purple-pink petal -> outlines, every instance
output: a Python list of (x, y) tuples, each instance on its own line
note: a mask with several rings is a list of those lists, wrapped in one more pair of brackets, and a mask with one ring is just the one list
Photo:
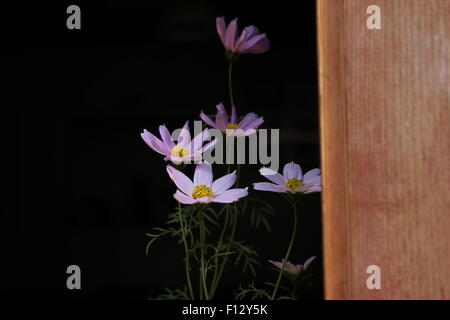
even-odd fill
[(194, 138), (191, 142), (189, 148), (192, 154), (193, 153), (197, 151), (202, 147), (203, 141), (209, 138), (209, 133), (208, 129), (205, 129), (195, 137)]
[(178, 190), (177, 190), (174, 195), (173, 195), (176, 200), (181, 203), (186, 204), (192, 204), (196, 202), (196, 200), (191, 197), (193, 196), (187, 196), (187, 195), (183, 193)]
[(306, 194), (318, 192), (321, 192), (322, 190), (321, 186), (311, 186), (305, 185), (307, 186), (303, 186), (299, 187), (299, 190), (302, 192)]
[(208, 150), (214, 146), (218, 141), (218, 139), (217, 138), (212, 141), (204, 145), (200, 150), (201, 154), (202, 153)]
[(213, 197), (202, 197), (200, 198), (195, 199), (194, 198), (195, 202), (200, 203), (208, 203), (212, 201), (213, 201)]
[(217, 110), (216, 119), (216, 125), (219, 130), (224, 131), (226, 130), (228, 123), (228, 116), (226, 111), (222, 103), (221, 103), (216, 106)]
[(218, 195), (224, 191), (229, 189), (232, 185), (233, 186), (236, 180), (236, 176), (235, 172), (228, 174), (214, 181), (212, 185), (212, 190), (215, 195)]
[(200, 118), (207, 124), (212, 127), (217, 128), (216, 125), (216, 124), (210, 117), (203, 113), (203, 110), (200, 114)]
[(269, 262), (275, 266), (280, 269), (283, 267), (283, 263), (282, 262), (269, 260)]
[(249, 124), (258, 118), (258, 117), (255, 113), (251, 112), (246, 115), (245, 116), (238, 124), (240, 128), (245, 128)]
[(264, 122), (264, 118), (262, 117), (260, 117), (247, 124), (246, 125), (246, 126), (242, 128), (245, 130), (252, 129), (256, 129)]
[(247, 32), (247, 39), (248, 39), (260, 33), (259, 29), (256, 27), (252, 25), (251, 25), (247, 27), (246, 26)]
[(284, 184), (286, 180), (281, 174), (269, 168), (262, 167), (259, 171), (261, 175), (262, 175), (273, 182), (279, 185), (284, 185)]
[(307, 269), (311, 263), (316, 257), (317, 256), (313, 256), (308, 259), (306, 261), (303, 266), (303, 269)]
[(283, 193), (287, 191), (287, 187), (284, 186), (266, 182), (257, 182), (259, 183), (254, 183), (253, 186), (255, 190), (264, 191), (268, 191), (272, 192)]
[(321, 185), (321, 176), (315, 176), (315, 177), (307, 179), (304, 178), (303, 181), (306, 185), (319, 186)]
[(186, 146), (189, 144), (191, 138), (190, 136), (189, 125), (189, 121), (186, 121), (185, 125), (183, 127), (180, 132), (177, 142), (177, 144), (185, 147)]
[(231, 189), (224, 191), (218, 195), (213, 197), (213, 202), (224, 203), (231, 203), (237, 201), (241, 198), (247, 196), (248, 194), (247, 188), (243, 189), (241, 188), (237, 188), (235, 189)]
[(248, 29), (246, 28), (244, 28), (239, 38), (236, 42), (234, 46), (234, 51), (237, 52), (244, 52), (244, 50), (246, 46), (247, 41), (250, 37), (248, 33)]
[(225, 34), (225, 45), (226, 49), (231, 50), (229, 51), (234, 51), (234, 45), (236, 40), (237, 28), (238, 28), (237, 23), (238, 18), (235, 18), (235, 19), (231, 21), (229, 25), (227, 26)]
[(320, 169), (316, 168), (311, 170), (306, 173), (305, 174), (303, 178), (304, 182), (307, 183), (313, 179), (314, 178), (320, 175)]
[(244, 51), (245, 53), (256, 54), (263, 53), (269, 50), (270, 48), (270, 44), (265, 34), (265, 33), (257, 35), (256, 35), (247, 41)]
[(283, 169), (283, 174), (286, 179), (295, 178), (302, 180), (303, 176), (302, 170), (301, 169), (299, 165), (293, 162), (292, 162), (285, 164), (285, 165)]
[(202, 163), (197, 164), (194, 174), (194, 182), (193, 180), (194, 186), (196, 186), (202, 184), (209, 186), (211, 186), (212, 185), (213, 177), (211, 164), (210, 164), (206, 162), (202, 162)]
[(225, 42), (226, 24), (224, 18), (225, 17), (217, 17), (216, 20), (216, 28), (223, 45), (225, 46)]
[(168, 145), (168, 148), (172, 149), (175, 145), (173, 141), (170, 133), (165, 125), (160, 125), (159, 128), (159, 130), (162, 140), (167, 147)]
[(194, 185), (192, 181), (185, 175), (183, 173), (176, 169), (171, 166), (167, 166), (167, 171), (170, 177), (178, 188), (180, 190), (186, 194), (191, 195), (194, 189)]
[(163, 155), (167, 155), (169, 151), (166, 145), (152, 134), (146, 130), (144, 128), (144, 132), (140, 134), (142, 138), (147, 144), (150, 147), (155, 151)]

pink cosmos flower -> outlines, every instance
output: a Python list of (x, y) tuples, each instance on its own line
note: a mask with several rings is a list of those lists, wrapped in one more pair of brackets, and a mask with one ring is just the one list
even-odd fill
[(274, 183), (262, 182), (254, 183), (254, 190), (268, 191), (282, 193), (302, 193), (306, 194), (321, 191), (321, 182), (320, 169), (315, 169), (308, 171), (304, 176), (301, 167), (293, 162), (286, 164), (283, 169), (283, 175), (280, 174), (268, 168), (261, 168), (259, 173), (273, 182)]
[(265, 33), (261, 33), (255, 26), (246, 26), (240, 35), (238, 35), (238, 19), (236, 18), (230, 22), (227, 27), (224, 17), (216, 17), (216, 25), (217, 31), (224, 46), (227, 50), (233, 53), (244, 54), (248, 53), (251, 54), (257, 54), (267, 52), (270, 48), (270, 44)]
[(247, 188), (240, 188), (228, 189), (235, 184), (236, 174), (237, 173), (233, 172), (213, 181), (212, 167), (208, 162), (203, 162), (196, 165), (193, 181), (181, 172), (170, 166), (167, 166), (167, 172), (178, 188), (178, 189), (174, 195), (174, 198), (181, 203), (185, 204), (204, 203), (214, 202), (223, 203), (231, 203), (239, 200), (239, 199), (248, 195)]
[(306, 260), (307, 261), (303, 264), (295, 265), (288, 261), (284, 263), (284, 268), (283, 265), (284, 259), (282, 260), (283, 262), (281, 262), (269, 260), (269, 262), (276, 266), (277, 268), (282, 269), (283, 267), (283, 271), (284, 271), (292, 275), (296, 276), (302, 271), (306, 270), (314, 259), (317, 257), (313, 256)]
[(160, 125), (159, 130), (162, 140), (159, 139), (145, 129), (141, 136), (146, 143), (155, 151), (165, 156), (164, 160), (170, 160), (173, 162), (178, 164), (182, 162), (198, 161), (202, 161), (202, 153), (212, 147), (217, 143), (216, 139), (203, 146), (204, 141), (209, 138), (209, 134), (208, 129), (206, 129), (195, 137), (192, 141), (190, 140), (189, 125), (187, 120), (181, 131), (176, 143), (174, 142), (170, 133), (165, 125)]
[(237, 119), (237, 114), (235, 106), (232, 107), (231, 117), (229, 118), (224, 106), (221, 102), (220, 104), (216, 105), (217, 113), (214, 121), (208, 116), (202, 112), (200, 114), (200, 118), (207, 124), (229, 135), (242, 136), (246, 136), (256, 132), (256, 129), (264, 122), (264, 118), (259, 116), (254, 113), (248, 113), (243, 119), (238, 122)]

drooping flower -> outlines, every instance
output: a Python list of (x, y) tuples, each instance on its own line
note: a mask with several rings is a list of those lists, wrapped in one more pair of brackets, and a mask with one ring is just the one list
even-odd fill
[(202, 153), (212, 147), (217, 143), (216, 139), (203, 146), (203, 142), (209, 138), (209, 133), (208, 129), (203, 130), (203, 131), (191, 140), (189, 130), (189, 122), (187, 121), (181, 130), (176, 143), (173, 141), (172, 136), (165, 125), (160, 125), (159, 130), (162, 140), (159, 139), (145, 129), (141, 135), (144, 141), (155, 151), (165, 156), (164, 160), (168, 161), (169, 160), (177, 164), (182, 162), (201, 161), (202, 159)]
[(316, 257), (317, 256), (313, 256), (308, 259), (307, 259), (303, 265), (301, 264), (295, 265), (288, 261), (285, 262), (283, 267), (284, 258), (283, 260), (282, 258), (282, 262), (269, 260), (269, 262), (277, 267), (277, 268), (282, 269), (287, 273), (296, 276), (301, 272), (307, 269), (311, 263)]
[(274, 183), (262, 182), (254, 183), (254, 190), (277, 192), (280, 193), (302, 193), (306, 194), (321, 191), (321, 182), (320, 169), (312, 169), (303, 175), (301, 167), (293, 162), (286, 164), (283, 169), (283, 175), (280, 174), (269, 168), (261, 168), (260, 171), (261, 175), (262, 175)]
[(171, 166), (167, 166), (167, 172), (178, 188), (173, 197), (182, 204), (205, 203), (213, 202), (224, 203), (231, 203), (239, 200), (239, 199), (248, 195), (247, 188), (236, 188), (230, 189), (234, 184), (236, 180), (236, 173), (233, 172), (213, 181), (212, 166), (208, 162), (203, 162), (196, 165), (193, 181), (184, 174)]
[(256, 129), (264, 122), (264, 118), (260, 117), (256, 114), (252, 112), (245, 115), (243, 119), (238, 122), (237, 116), (237, 112), (235, 106), (232, 107), (232, 112), (230, 118), (228, 115), (222, 103), (216, 105), (217, 112), (214, 121), (202, 111), (200, 114), (200, 118), (208, 125), (217, 129), (229, 135), (242, 136), (246, 136), (256, 132)]
[(267, 52), (270, 48), (270, 43), (265, 33), (262, 33), (253, 25), (245, 27), (241, 34), (238, 36), (238, 19), (236, 18), (227, 25), (225, 21), (224, 17), (216, 17), (216, 27), (220, 38), (226, 50), (232, 53), (245, 54), (257, 54)]

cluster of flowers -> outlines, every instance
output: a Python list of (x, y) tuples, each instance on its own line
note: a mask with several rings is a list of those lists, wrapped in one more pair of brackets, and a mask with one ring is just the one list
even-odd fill
[[(173, 181), (177, 188), (173, 196), (181, 204), (190, 205), (198, 203), (233, 203), (248, 195), (248, 187), (240, 188), (236, 186), (236, 171), (232, 172), (214, 180), (212, 165), (202, 160), (203, 153), (213, 147), (217, 143), (217, 139), (207, 143), (210, 135), (207, 128), (191, 140), (188, 121), (186, 121), (176, 140), (164, 124), (159, 126), (160, 139), (146, 130), (140, 135), (151, 149), (164, 156), (164, 160), (173, 162), (166, 167), (168, 175)], [(271, 169), (263, 167), (259, 171), (262, 176), (266, 178), (271, 182), (257, 182), (253, 184), (253, 190), (266, 191), (287, 194), (291, 196), (298, 194), (307, 194), (321, 191), (321, 178), (319, 169), (310, 170), (304, 174), (300, 166), (293, 161), (284, 165), (283, 172), (279, 173)], [(231, 63), (237, 59), (240, 54), (254, 54), (266, 52), (270, 47), (267, 37), (254, 26), (248, 26), (238, 35), (237, 18), (227, 25), (222, 17), (217, 19), (216, 25), (219, 36), (226, 50), (225, 54)], [(235, 105), (231, 105), (231, 115), (228, 114), (223, 104), (219, 103), (216, 107), (217, 111), (214, 121), (201, 110), (199, 117), (206, 125), (219, 130), (227, 135), (247, 135), (255, 133), (264, 122), (263, 118), (252, 112), (239, 119)], [(279, 262), (268, 260), (272, 264), (291, 275), (298, 275), (301, 271), (306, 269), (315, 257), (311, 257), (302, 265), (295, 265), (288, 261), (283, 260)], [(192, 179), (176, 168), (180, 162), (187, 163), (197, 163), (194, 174)]]

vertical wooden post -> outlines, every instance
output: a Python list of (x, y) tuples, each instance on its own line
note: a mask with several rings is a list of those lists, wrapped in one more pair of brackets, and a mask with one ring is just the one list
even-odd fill
[[(325, 293), (327, 299), (450, 299), (450, 105), (449, 64), (450, 0), (317, 0), (321, 133), (321, 151), (323, 175), (323, 210)], [(369, 275), (365, 271), (370, 264), (381, 267), (381, 289), (369, 290), (365, 284)], [(381, 9), (381, 30), (369, 30), (365, 22), (370, 15), (366, 11), (369, 5), (378, 5)]]

